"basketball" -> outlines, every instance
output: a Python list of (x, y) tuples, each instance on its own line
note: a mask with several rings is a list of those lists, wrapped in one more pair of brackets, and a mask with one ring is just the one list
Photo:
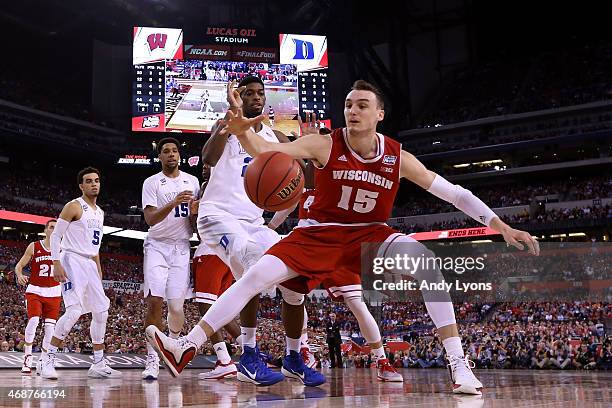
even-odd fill
[(251, 201), (259, 207), (268, 211), (277, 211), (286, 209), (291, 207), (299, 201), (304, 187), (304, 180), (302, 168), (299, 163), (287, 154), (279, 152), (267, 152), (259, 155), (247, 166), (244, 178), (244, 184), (246, 192)]

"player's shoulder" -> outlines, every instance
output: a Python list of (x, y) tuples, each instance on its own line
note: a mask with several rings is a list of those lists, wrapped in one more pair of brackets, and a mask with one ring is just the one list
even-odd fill
[(200, 185), (199, 179), (195, 176), (189, 173), (183, 172), (180, 173), (185, 177), (186, 181), (187, 180), (192, 184), (199, 187)]
[(147, 184), (157, 182), (164, 177), (162, 172), (158, 172), (148, 177), (144, 180), (143, 184)]

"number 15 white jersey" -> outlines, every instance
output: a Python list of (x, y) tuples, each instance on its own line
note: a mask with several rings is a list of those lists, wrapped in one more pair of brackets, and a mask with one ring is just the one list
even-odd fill
[[(229, 135), (222, 154), (218, 162), (211, 170), (210, 178), (199, 205), (198, 218), (213, 215), (231, 215), (234, 219), (250, 221), (256, 220), (262, 217), (264, 211), (256, 206), (248, 197), (244, 188), (244, 175), (247, 165), (253, 159), (243, 148), (235, 135)], [(270, 127), (263, 125), (262, 130), (256, 133), (269, 142), (279, 142), (278, 138)]]

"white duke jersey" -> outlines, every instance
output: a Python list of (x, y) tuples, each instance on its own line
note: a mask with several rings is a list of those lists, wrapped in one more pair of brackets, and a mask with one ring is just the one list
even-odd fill
[[(159, 209), (165, 206), (173, 200), (181, 192), (187, 190), (192, 191), (195, 200), (198, 197), (200, 188), (198, 179), (194, 176), (188, 173), (180, 172), (178, 177), (173, 178), (167, 177), (162, 171), (144, 180), (142, 194), (142, 209), (151, 206)], [(193, 233), (192, 227), (189, 218), (190, 213), (188, 203), (182, 203), (177, 206), (170, 212), (166, 218), (153, 226), (149, 227), (148, 234), (149, 238), (160, 240), (188, 240), (192, 237)]]
[(103, 233), (104, 212), (98, 205), (94, 209), (81, 198), (76, 199), (83, 211), (80, 219), (69, 223), (68, 227), (62, 238), (60, 245), (61, 251), (66, 251), (73, 252), (88, 257), (92, 257), (98, 255), (102, 239)]
[[(235, 135), (230, 135), (226, 143), (221, 157), (215, 166), (211, 168), (210, 178), (199, 205), (198, 217), (214, 215), (225, 215), (230, 214), (234, 219), (253, 221), (262, 217), (264, 211), (256, 206), (248, 197), (244, 188), (243, 178), (248, 164), (252, 158), (241, 145)], [(280, 142), (270, 127), (263, 125), (263, 129), (256, 134), (271, 142)]]
[(196, 249), (193, 258), (200, 257), (200, 256), (215, 255), (216, 257), (216, 253), (203, 241), (202, 240)]

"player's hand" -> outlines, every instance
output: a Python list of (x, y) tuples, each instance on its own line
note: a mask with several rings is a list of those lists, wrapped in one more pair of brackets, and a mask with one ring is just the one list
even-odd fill
[(227, 102), (230, 104), (230, 110), (241, 109), (243, 105), (243, 102), (240, 95), (246, 87), (235, 88), (237, 82), (233, 80), (227, 83)]
[(190, 215), (196, 215), (198, 214), (199, 204), (200, 200), (195, 200), (191, 199), (189, 202), (189, 207)]
[(23, 285), (25, 286), (28, 282), (29, 281), (29, 277), (25, 275), (21, 274), (19, 275), (18, 276), (18, 280), (17, 278), (18, 284)]
[(319, 123), (316, 119), (316, 112), (306, 112), (306, 122), (303, 122), (298, 114), (298, 121), (302, 137), (303, 136), (309, 134), (319, 134)]
[(192, 191), (188, 190), (185, 190), (180, 193), (175, 197), (174, 202), (175, 205), (179, 205), (183, 203), (188, 203), (193, 200), (193, 195)]
[(54, 275), (54, 280), (58, 282), (64, 282), (67, 280), (67, 276), (63, 267), (58, 261), (54, 262), (54, 269), (53, 273)]
[(523, 243), (527, 246), (530, 253), (536, 256), (540, 254), (539, 242), (532, 237), (528, 232), (519, 230), (509, 227), (502, 231), (501, 232), (508, 246), (512, 245), (513, 246), (522, 251), (525, 247)]
[(254, 118), (247, 118), (243, 116), (242, 109), (238, 109), (236, 115), (232, 111), (228, 111), (228, 117), (225, 122), (228, 132), (235, 135), (240, 135), (244, 134), (247, 130), (264, 120), (264, 115), (260, 115)]

